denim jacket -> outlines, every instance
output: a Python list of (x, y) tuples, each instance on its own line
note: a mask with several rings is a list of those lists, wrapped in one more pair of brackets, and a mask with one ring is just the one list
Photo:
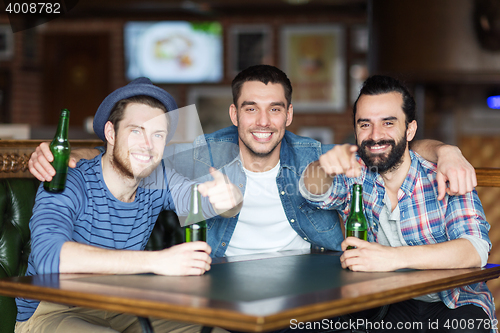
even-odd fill
[[(310, 162), (319, 159), (320, 155), (331, 149), (334, 145), (324, 145), (312, 139), (298, 136), (290, 132), (286, 131), (281, 144), (280, 155), (280, 168), (276, 181), (285, 213), (291, 226), (302, 238), (311, 243), (313, 247), (339, 250), (343, 237), (337, 211), (320, 209), (308, 203), (299, 192), (299, 180), (302, 172)], [(200, 136), (191, 144), (180, 144), (168, 146), (165, 152), (166, 165), (189, 178), (202, 182), (212, 179), (209, 173), (210, 165), (227, 175), (231, 182), (239, 187), (244, 196), (246, 185), (246, 178), (239, 155), (237, 127), (231, 126), (209, 134)], [(231, 218), (225, 218), (218, 216), (207, 219), (207, 241), (212, 249), (212, 257), (223, 257), (236, 226), (239, 215)]]

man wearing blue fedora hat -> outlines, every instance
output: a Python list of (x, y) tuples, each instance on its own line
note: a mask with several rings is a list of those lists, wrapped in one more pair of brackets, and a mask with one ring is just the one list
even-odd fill
[[(233, 255), (303, 249), (311, 247), (338, 250), (343, 239), (337, 212), (320, 210), (308, 204), (299, 192), (298, 186), (301, 173), (309, 163), (333, 147), (311, 139), (295, 135), (285, 129), (293, 120), (292, 86), (285, 73), (273, 66), (257, 65), (248, 68), (239, 73), (232, 82), (233, 103), (229, 108), (229, 114), (234, 125), (199, 137), (191, 144), (168, 145), (165, 155), (171, 156), (165, 162), (190, 179), (205, 180), (209, 175), (209, 167), (223, 170), (232, 182), (239, 186), (245, 198), (241, 212), (233, 217), (216, 216), (208, 220), (208, 242), (212, 249), (211, 255), (217, 257)], [(439, 156), (438, 171), (440, 175), (440, 195), (444, 196), (444, 192), (463, 194), (468, 191), (472, 191), (476, 181), (473, 169), (463, 157), (457, 148), (425, 140), (419, 147), (416, 141), (413, 148), (423, 156), (436, 162)], [(50, 180), (54, 170), (46, 160), (52, 158), (47, 144), (43, 143), (32, 156), (29, 163), (30, 171), (40, 180)], [(88, 156), (89, 152), (84, 150), (82, 155), (75, 157)], [(447, 180), (450, 186), (445, 189)]]
[[(65, 190), (59, 194), (48, 193), (41, 186), (37, 194), (30, 226), (32, 246), (26, 275), (54, 273), (101, 273), (122, 274), (153, 273), (163, 275), (200, 275), (210, 269), (210, 248), (206, 242), (185, 243), (160, 251), (143, 251), (159, 214), (163, 210), (174, 210), (180, 215), (188, 215), (192, 182), (164, 165), (162, 158), (166, 144), (173, 136), (177, 123), (177, 106), (173, 98), (165, 91), (153, 85), (149, 79), (139, 78), (124, 87), (117, 89), (104, 99), (97, 111), (94, 122), (94, 129), (98, 136), (106, 142), (106, 152), (90, 160), (81, 160), (75, 168), (69, 170)], [(16, 302), (18, 307), (16, 332), (140, 332), (140, 325), (136, 317), (124, 314), (111, 314), (107, 312), (17, 298)], [(218, 215), (230, 217), (238, 213), (241, 206), (242, 195), (239, 189), (228, 181), (219, 171), (212, 169), (210, 173), (214, 179), (199, 185), (199, 190), (204, 197), (202, 206), (204, 215), (209, 217)], [(151, 320), (156, 332), (199, 332), (202, 327), (163, 320)]]

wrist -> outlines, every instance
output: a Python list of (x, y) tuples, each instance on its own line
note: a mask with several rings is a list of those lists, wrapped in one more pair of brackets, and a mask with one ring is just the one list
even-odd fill
[(149, 251), (143, 250), (145, 251), (139, 251), (140, 255), (139, 259), (143, 266), (143, 272), (141, 273), (152, 273), (157, 274), (157, 270), (158, 266), (160, 252), (158, 251)]
[(461, 155), (461, 150), (456, 146), (446, 144), (442, 143), (437, 147), (436, 154), (438, 158), (438, 159), (447, 155), (452, 154), (456, 154)]
[(411, 255), (405, 251), (411, 247), (403, 246), (399, 246), (401, 247), (391, 247), (391, 248), (395, 253), (396, 256), (394, 262), (395, 265), (394, 270), (409, 268), (411, 268), (412, 264), (410, 260)]
[(322, 195), (326, 193), (330, 189), (334, 179), (334, 175), (330, 175), (326, 173), (323, 167), (321, 166), (320, 161), (315, 161), (310, 163), (306, 169), (305, 169), (301, 178), (301, 183), (303, 183), (303, 189), (307, 191), (310, 195)]

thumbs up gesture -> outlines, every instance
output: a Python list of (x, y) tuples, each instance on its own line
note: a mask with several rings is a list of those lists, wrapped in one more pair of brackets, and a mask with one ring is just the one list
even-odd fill
[(241, 191), (233, 184), (229, 181), (228, 177), (224, 175), (219, 171), (214, 168), (210, 168), (210, 173), (214, 180), (203, 183), (198, 186), (198, 190), (203, 196), (208, 197), (216, 213), (224, 217), (231, 217), (236, 215), (241, 209), (243, 198)]

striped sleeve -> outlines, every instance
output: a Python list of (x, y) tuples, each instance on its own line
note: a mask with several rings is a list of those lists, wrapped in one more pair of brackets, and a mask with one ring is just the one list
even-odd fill
[(470, 235), (487, 241), (491, 250), (491, 243), (489, 237), (489, 233), (490, 225), (486, 220), (482, 205), (477, 194), (476, 189), (471, 193), (467, 193), (466, 195), (456, 196), (450, 196), (448, 199), (448, 203), (445, 216), (446, 222), (445, 220), (446, 226), (450, 239), (457, 239), (464, 235)]
[(43, 185), (40, 185), (33, 210), (33, 214), (30, 223), (32, 254), (34, 268), (38, 274), (59, 273), (59, 261), (61, 248), (64, 243), (72, 240), (72, 234), (74, 227), (73, 223), (79, 210), (80, 202), (79, 198), (83, 197), (81, 180), (71, 176), (71, 171), (69, 172), (65, 190), (59, 194), (48, 193), (43, 189)]
[[(190, 199), (191, 195), (191, 186), (195, 183), (171, 169), (165, 167), (165, 177), (169, 194), (165, 197), (165, 210), (175, 210), (176, 214), (180, 216), (187, 216), (189, 212)], [(203, 215), (208, 219), (218, 215), (209, 201), (208, 197), (202, 197), (202, 203)]]

